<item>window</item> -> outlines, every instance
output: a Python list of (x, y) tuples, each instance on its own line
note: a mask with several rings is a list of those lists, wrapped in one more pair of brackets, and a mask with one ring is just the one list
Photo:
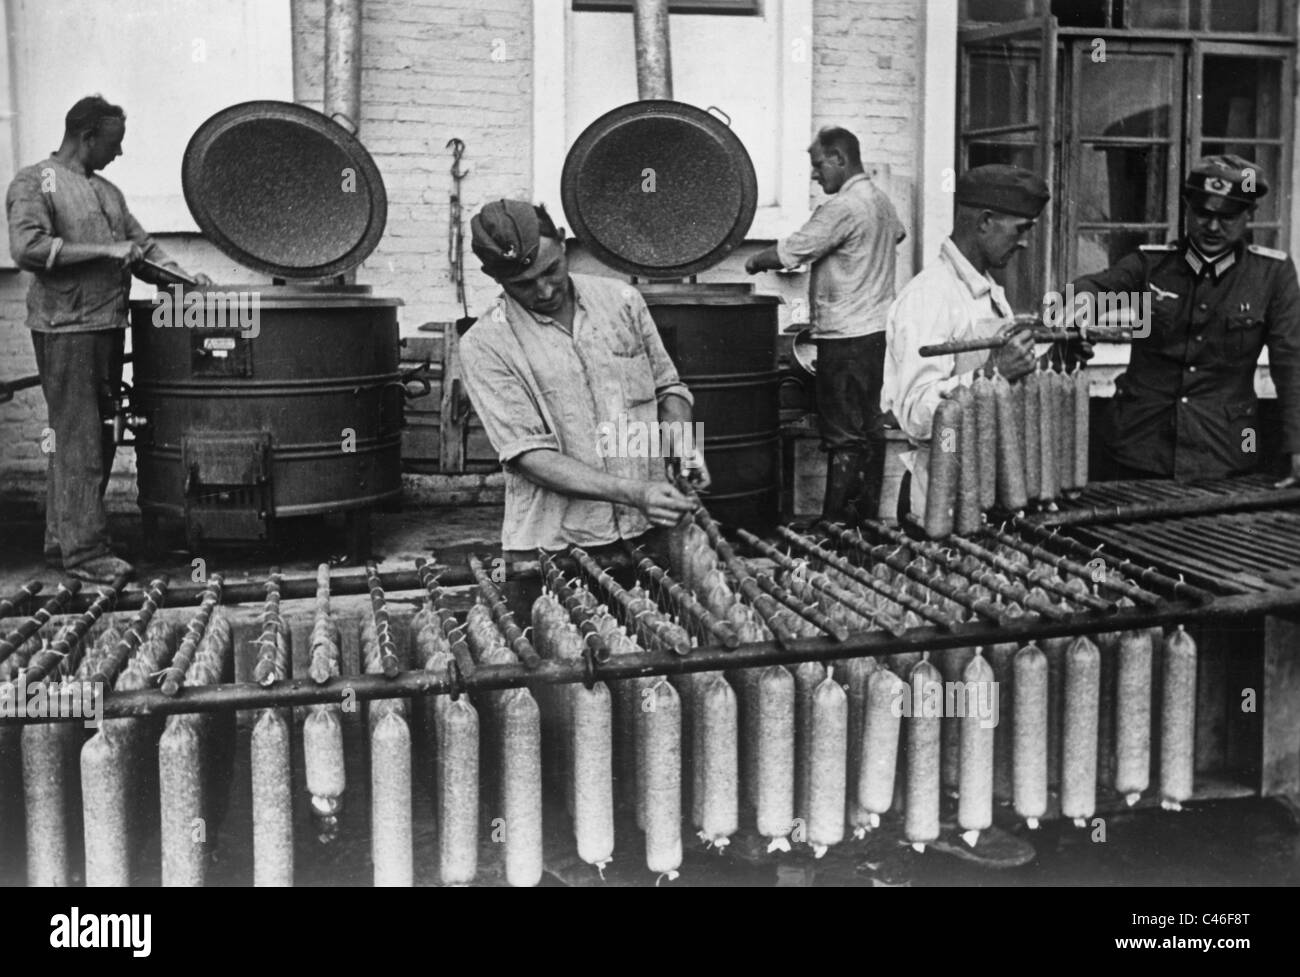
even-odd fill
[(1061, 28), (1091, 28), (1139, 31), (1168, 31), (1295, 35), (1295, 0), (961, 0), (961, 19), (963, 24), (1004, 24), (1049, 15), (1054, 16)]
[(1208, 0), (995, 0), (965, 0), (960, 38), (959, 147), (962, 167), (1005, 161), (1034, 169), (1048, 179), (1053, 195), (1029, 254), (1006, 271), (1008, 295), (1018, 311), (1031, 311), (1046, 288), (1112, 264), (1140, 244), (1172, 240), (1181, 232), (1181, 181), (1193, 161), (1203, 155), (1232, 153), (1257, 162), (1271, 184), (1249, 232), (1256, 243), (1286, 248), (1290, 229), (1296, 7), (1290, 0), (1254, 4)]
[[(756, 15), (761, 12), (759, 0), (670, 0), (669, 9), (672, 14)], [(572, 0), (572, 9), (576, 11), (621, 12), (632, 12), (635, 0)]]

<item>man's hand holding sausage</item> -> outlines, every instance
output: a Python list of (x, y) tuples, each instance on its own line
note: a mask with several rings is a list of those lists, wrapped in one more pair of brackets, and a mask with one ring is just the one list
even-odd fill
[(1035, 369), (1036, 361), (1032, 328), (1023, 324), (1017, 324), (1009, 327), (1003, 333), (1007, 338), (1005, 343), (990, 355), (985, 367), (986, 375), (992, 376), (995, 371), (1000, 374), (1010, 383), (1025, 377)]

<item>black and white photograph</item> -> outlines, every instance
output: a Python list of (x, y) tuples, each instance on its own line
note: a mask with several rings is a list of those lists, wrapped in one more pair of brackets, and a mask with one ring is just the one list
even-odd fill
[(1139, 949), (1212, 956), (1222, 967), (1267, 944), (1238, 890), (1300, 886), (1300, 288), (1295, 260), (1298, 2), (1281, 0), (2, 0), (0, 21), (0, 162), (6, 248), (0, 248), (0, 886), (65, 889), (23, 937), (34, 945), (150, 956), (150, 915), (103, 915), (93, 887), (225, 889), (254, 887), (915, 888), (1035, 900), (1060, 887), (1102, 898), (1108, 917), (1069, 923), (1113, 960)]

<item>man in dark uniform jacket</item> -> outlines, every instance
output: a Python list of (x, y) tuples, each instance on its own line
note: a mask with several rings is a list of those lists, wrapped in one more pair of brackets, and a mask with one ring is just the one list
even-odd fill
[(1258, 415), (1254, 379), (1261, 348), (1268, 346), (1270, 372), (1279, 398), (1282, 420), (1282, 450), (1291, 456), (1286, 486), (1300, 482), (1300, 293), (1295, 266), (1285, 252), (1245, 243), (1248, 222), (1268, 187), (1256, 164), (1235, 155), (1204, 157), (1193, 166), (1183, 186), (1186, 209), (1185, 237), (1166, 245), (1145, 245), (1107, 270), (1074, 281), (1075, 292), (1151, 293), (1149, 335), (1132, 342), (1129, 366), (1116, 382), (1112, 452), (1123, 478), (1161, 477), (1185, 480), (1214, 478), (1249, 472), (1257, 466)]

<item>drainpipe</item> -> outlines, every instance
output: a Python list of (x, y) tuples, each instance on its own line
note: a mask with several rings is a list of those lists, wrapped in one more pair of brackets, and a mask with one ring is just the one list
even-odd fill
[[(324, 114), (332, 118), (355, 136), (358, 132), (361, 118), (361, 58), (362, 0), (325, 0)], [(346, 284), (355, 284), (356, 269), (350, 269), (341, 276)]]
[(634, 22), (638, 99), (672, 99), (672, 73), (671, 68), (668, 0), (635, 0), (634, 13)]
[(325, 0), (325, 15), (324, 113), (343, 125), (355, 135), (359, 127), (361, 112), (361, 54), (362, 0)]

